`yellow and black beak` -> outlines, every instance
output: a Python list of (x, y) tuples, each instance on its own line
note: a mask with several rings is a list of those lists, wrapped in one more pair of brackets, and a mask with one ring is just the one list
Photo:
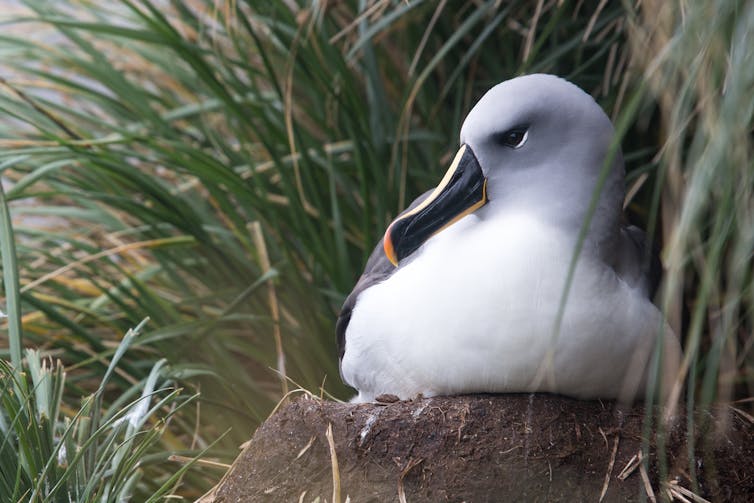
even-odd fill
[(397, 266), (399, 261), (413, 253), (429, 238), (487, 203), (486, 190), (487, 181), (471, 148), (464, 144), (457, 153), (450, 167), (440, 183), (428, 197), (414, 208), (401, 215), (392, 222), (386, 231), (383, 241), (384, 250), (390, 262)]

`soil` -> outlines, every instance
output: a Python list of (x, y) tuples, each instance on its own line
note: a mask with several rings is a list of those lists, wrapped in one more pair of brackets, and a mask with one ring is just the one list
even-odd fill
[[(365, 502), (406, 502), (601, 501), (613, 502), (640, 501), (669, 499), (672, 491), (690, 501), (699, 496), (711, 501), (754, 502), (754, 425), (751, 417), (727, 407), (695, 415), (693, 475), (688, 458), (687, 418), (677, 416), (669, 427), (649, 428), (649, 459), (631, 469), (631, 460), (641, 453), (645, 414), (644, 407), (622, 408), (610, 402), (585, 402), (552, 395), (530, 395), (477, 395), (429, 398), (373, 404), (336, 403), (307, 396), (285, 405), (259, 428), (221, 482), (199, 501), (203, 503), (253, 502), (294, 502), (333, 501), (333, 485), (340, 486), (340, 501)], [(337, 466), (333, 462), (327, 432), (330, 424)]]

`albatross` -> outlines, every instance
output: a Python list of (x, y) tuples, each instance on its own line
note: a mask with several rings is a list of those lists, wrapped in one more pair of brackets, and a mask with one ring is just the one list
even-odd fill
[(552, 392), (579, 398), (635, 399), (659, 379), (666, 394), (679, 366), (681, 351), (678, 340), (651, 299), (658, 282), (643, 231), (623, 223), (624, 167), (611, 122), (592, 97), (570, 82), (552, 75), (534, 74), (507, 80), (490, 89), (469, 112), (460, 131), (460, 148), (439, 185), (418, 198), (391, 223), (369, 259), (364, 272), (344, 304), (336, 324), (342, 379), (359, 392), (353, 401), (371, 401), (383, 394), (403, 398), (470, 393)]

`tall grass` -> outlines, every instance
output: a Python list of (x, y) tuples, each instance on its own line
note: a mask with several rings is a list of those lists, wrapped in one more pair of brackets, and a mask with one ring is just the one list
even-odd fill
[(735, 406), (747, 404), (754, 391), (754, 319), (754, 136), (754, 40), (754, 4), (744, 3), (697, 4), (692, 8), (661, 2), (650, 2), (632, 23), (631, 38), (637, 63), (644, 69), (644, 76), (658, 105), (657, 127), (663, 131), (659, 153), (659, 177), (650, 211), (662, 215), (667, 272), (662, 304), (670, 319), (683, 335), (685, 355), (674, 392), (676, 397), (686, 395), (689, 462), (688, 472), (694, 486), (696, 481), (694, 432), (697, 428), (695, 409), (708, 410), (711, 404), (743, 400)]
[[(659, 154), (661, 183), (655, 189), (656, 197), (652, 211), (662, 213), (666, 240), (665, 260), (669, 273), (663, 302), (676, 324), (684, 327), (686, 356), (683, 371), (691, 373), (689, 382), (702, 384), (688, 387), (689, 405), (699, 401), (705, 407), (715, 399), (729, 400), (735, 396), (752, 394), (752, 297), (754, 238), (754, 164), (752, 134), (754, 123), (754, 59), (751, 35), (754, 25), (754, 4), (727, 1), (717, 5), (700, 5), (690, 10), (656, 1), (647, 6), (642, 20), (634, 26), (632, 39), (639, 63), (646, 69), (644, 75), (658, 103), (659, 114), (658, 127), (665, 132)], [(682, 320), (685, 300), (688, 320)]]
[[(462, 117), (489, 86), (515, 75), (540, 71), (562, 74), (593, 94), (615, 120), (629, 124), (623, 145), (628, 166), (631, 217), (655, 230), (669, 271), (664, 304), (685, 340), (689, 404), (750, 396), (752, 381), (752, 247), (751, 82), (751, 8), (729, 0), (710, 13), (708, 6), (644, 2), (640, 10), (613, 2), (444, 1), (251, 2), (190, 1), (52, 2), (26, 0), (27, 12), (6, 20), (0, 40), (0, 169), (14, 221), (19, 289), (12, 289), (12, 271), (4, 264), (6, 292), (17, 291), (21, 309), (10, 314), (8, 332), (24, 330), (24, 341), (60, 358), (76, 373), (75, 388), (88, 390), (106, 370), (114, 339), (148, 315), (151, 319), (143, 351), (120, 360), (125, 375), (143, 380), (163, 354), (174, 364), (199, 363), (216, 376), (201, 379), (202, 431), (206, 439), (233, 428), (217, 454), (228, 458), (288, 388), (299, 386), (348, 397), (338, 377), (333, 330), (335, 314), (389, 220), (417, 194), (436, 183), (455, 149)], [(10, 336), (9, 357), (20, 360), (20, 336)], [(113, 373), (111, 387), (129, 390), (129, 380)], [(628, 101), (640, 106), (624, 113)]]
[(60, 362), (42, 358), (37, 351), (27, 349), (23, 367), (15, 367), (0, 359), (0, 427), (3, 436), (0, 445), (0, 493), (5, 501), (45, 502), (52, 501), (157, 501), (160, 496), (172, 491), (190, 466), (176, 467), (172, 476), (150, 467), (167, 461), (170, 453), (155, 447), (174, 415), (190, 402), (191, 398), (174, 386), (175, 369), (170, 369), (162, 359), (150, 369), (147, 378), (134, 384), (108, 406), (104, 405), (105, 391), (120, 359), (137, 336), (141, 326), (125, 335), (96, 391), (83, 399), (80, 408), (74, 409), (63, 400), (66, 375)]

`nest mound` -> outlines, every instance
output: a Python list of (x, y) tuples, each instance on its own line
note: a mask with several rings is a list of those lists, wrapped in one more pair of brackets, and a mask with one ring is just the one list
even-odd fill
[(408, 501), (413, 502), (582, 501), (638, 501), (682, 496), (691, 501), (700, 496), (712, 501), (750, 501), (754, 490), (754, 434), (751, 419), (728, 408), (695, 415), (694, 474), (688, 459), (689, 450), (685, 418), (677, 418), (664, 434), (654, 430), (647, 440), (650, 454), (645, 463), (640, 463), (645, 417), (644, 407), (621, 408), (610, 402), (585, 402), (552, 395), (476, 395), (428, 398), (372, 404), (337, 403), (304, 396), (284, 406), (260, 427), (221, 482), (200, 501), (204, 503), (332, 500), (335, 486), (341, 501), (366, 502)]

